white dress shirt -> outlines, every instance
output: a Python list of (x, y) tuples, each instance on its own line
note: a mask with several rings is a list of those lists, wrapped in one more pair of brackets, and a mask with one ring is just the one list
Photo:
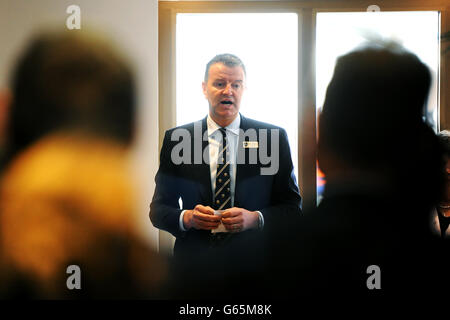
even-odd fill
[[(228, 148), (230, 151), (230, 183), (231, 207), (234, 207), (234, 201), (236, 177), (236, 164), (239, 135), (239, 131), (241, 119), (239, 114), (229, 125), (225, 127), (228, 144)], [(210, 169), (211, 185), (213, 196), (214, 198), (216, 179), (218, 156), (219, 149), (222, 138), (219, 129), (221, 128), (208, 114), (207, 119), (207, 125), (209, 148)], [(183, 221), (183, 217), (186, 210), (183, 210), (180, 215), (179, 223), (181, 231), (186, 231)], [(264, 220), (262, 213), (257, 211), (259, 213), (260, 225), (263, 226)], [(215, 200), (213, 197), (213, 203)]]

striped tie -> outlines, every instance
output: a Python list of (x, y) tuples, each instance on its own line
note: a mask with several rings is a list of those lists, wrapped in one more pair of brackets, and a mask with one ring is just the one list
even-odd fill
[(214, 209), (219, 210), (224, 210), (231, 207), (230, 178), (230, 153), (226, 135), (226, 130), (223, 128), (219, 128), (222, 135), (222, 142), (219, 147), (218, 160), (216, 179), (215, 193), (214, 198)]

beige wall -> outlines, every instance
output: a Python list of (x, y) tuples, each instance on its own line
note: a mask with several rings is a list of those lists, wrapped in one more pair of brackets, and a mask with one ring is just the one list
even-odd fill
[(148, 207), (154, 188), (154, 178), (158, 165), (158, 110), (157, 106), (158, 80), (158, 21), (158, 0), (71, 0), (67, 1), (57, 0), (41, 0), (37, 1), (23, 0), (0, 0), (0, 89), (7, 85), (9, 71), (17, 55), (26, 43), (31, 34), (47, 26), (54, 26), (58, 28), (66, 28), (66, 8), (70, 5), (75, 4), (81, 7), (81, 28), (88, 26), (93, 29), (98, 30), (108, 35), (118, 45), (133, 62), (137, 74), (139, 92), (138, 137), (134, 148), (133, 169), (136, 175), (140, 193), (138, 227), (151, 244), (156, 248), (158, 239), (158, 232), (151, 224), (148, 217)]

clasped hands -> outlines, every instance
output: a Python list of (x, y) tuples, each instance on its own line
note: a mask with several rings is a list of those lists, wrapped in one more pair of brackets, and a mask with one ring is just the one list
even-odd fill
[(235, 207), (224, 210), (221, 215), (214, 215), (214, 209), (208, 206), (198, 205), (192, 210), (186, 210), (183, 217), (183, 222), (186, 229), (194, 228), (201, 230), (212, 230), (217, 228), (222, 221), (225, 228), (230, 232), (239, 232), (251, 229), (256, 229), (258, 226), (259, 213), (255, 211), (251, 211), (241, 208)]

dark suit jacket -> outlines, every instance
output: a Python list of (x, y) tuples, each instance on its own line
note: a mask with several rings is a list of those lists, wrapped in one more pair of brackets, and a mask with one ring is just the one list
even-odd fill
[[(155, 179), (156, 183), (156, 188), (150, 208), (150, 219), (155, 227), (168, 231), (176, 237), (174, 252), (175, 256), (186, 253), (192, 258), (193, 255), (208, 249), (211, 231), (190, 229), (186, 232), (181, 231), (179, 225), (179, 219), (182, 209), (192, 209), (198, 204), (212, 207), (213, 195), (211, 188), (210, 168), (208, 163), (194, 164), (194, 155), (200, 151), (194, 149), (194, 122), (166, 131), (160, 157), (160, 166)], [(273, 175), (261, 175), (260, 169), (271, 165), (261, 163), (260, 155), (257, 153), (256, 163), (250, 163), (250, 153), (259, 151), (256, 149), (243, 148), (243, 141), (254, 141), (247, 136), (240, 134), (238, 145), (237, 159), (245, 155), (245, 163), (237, 164), (234, 203), (234, 207), (241, 207), (251, 211), (259, 210), (263, 214), (265, 222), (264, 230), (272, 230), (282, 222), (297, 218), (301, 212), (301, 199), (293, 170), (293, 166), (287, 136), (285, 130), (279, 127), (246, 118), (241, 115), (241, 123), (240, 127), (244, 132), (249, 129), (255, 129), (256, 136), (260, 149), (264, 142), (258, 129), (266, 129), (269, 153), (273, 143), (279, 143), (279, 170)], [(172, 141), (171, 137), (175, 130), (185, 129), (185, 133), (189, 132), (191, 149), (191, 164), (174, 164), (171, 160), (172, 149), (181, 141)], [(257, 241), (261, 240), (259, 231), (246, 231), (232, 235), (232, 242), (244, 252)], [(197, 128), (201, 128), (201, 138), (207, 129), (206, 117), (201, 121), (197, 122)], [(279, 138), (271, 142), (272, 133), (271, 128), (279, 131)], [(207, 136), (202, 142), (202, 152), (208, 147)], [(179, 207), (179, 198), (182, 198), (183, 208)]]
[[(428, 228), (428, 210), (422, 199), (410, 199), (406, 190), (389, 190), (389, 184), (383, 189), (368, 189), (355, 185), (353, 188), (343, 183), (333, 185), (329, 183), (326, 187), (321, 203), (314, 211), (302, 217), (296, 234), (287, 245), (296, 252), (286, 261), (278, 260), (278, 265), (289, 265), (290, 270), (283, 273), (285, 287), (277, 290), (304, 296), (343, 298), (354, 297), (382, 297), (389, 298), (408, 295), (415, 297), (439, 293), (439, 287), (443, 288), (449, 285), (449, 273), (448, 244), (437, 237), (432, 237)], [(366, 283), (373, 271), (369, 273), (366, 269), (372, 265), (378, 266), (381, 271), (381, 290), (369, 290)], [(283, 280), (277, 282), (283, 285)]]

